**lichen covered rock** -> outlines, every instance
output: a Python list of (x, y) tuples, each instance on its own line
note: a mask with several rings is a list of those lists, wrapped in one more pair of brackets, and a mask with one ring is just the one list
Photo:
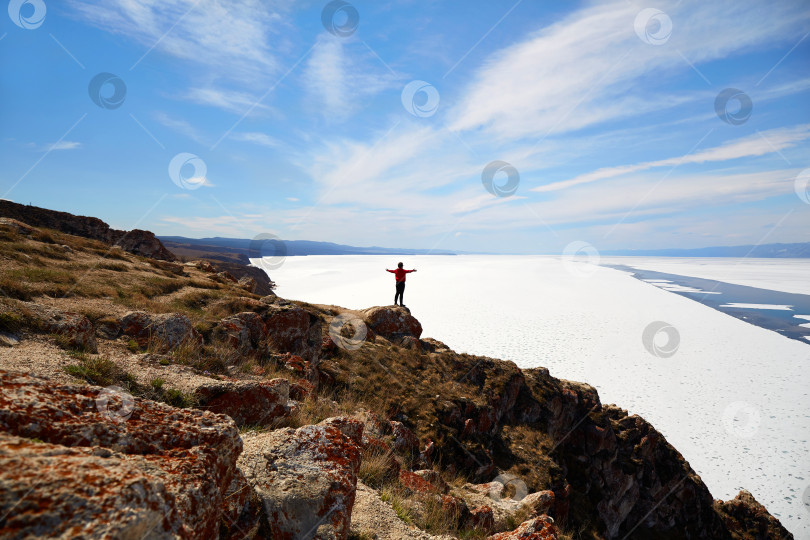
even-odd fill
[(184, 410), (130, 396), (122, 391), (89, 386), (67, 385), (24, 374), (0, 371), (0, 515), (8, 516), (2, 524), (2, 536), (10, 538), (56, 537), (117, 538), (214, 538), (218, 535), (227, 491), (232, 482), (236, 461), (243, 445), (231, 418), (197, 410)]
[[(351, 513), (354, 502), (357, 479), (361, 458), (361, 450), (358, 444), (343, 432), (362, 432), (362, 424), (354, 420), (344, 419), (337, 421), (331, 419), (319, 425), (309, 425), (297, 429), (287, 428), (245, 437), (245, 450), (238, 463), (248, 481), (255, 489), (264, 505), (270, 538), (284, 540), (318, 537), (345, 540), (349, 532)], [(358, 424), (349, 429), (348, 423)]]
[(408, 335), (418, 339), (421, 335), (422, 331), (422, 327), (418, 320), (411, 315), (409, 310), (405, 308), (397, 306), (389, 306), (379, 307), (380, 306), (367, 309), (362, 312), (365, 324), (376, 333), (388, 339), (398, 339)]

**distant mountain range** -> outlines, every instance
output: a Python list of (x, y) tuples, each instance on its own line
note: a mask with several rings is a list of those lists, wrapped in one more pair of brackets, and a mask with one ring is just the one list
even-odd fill
[(284, 240), (278, 247), (284, 253), (274, 253), (273, 241), (269, 241), (263, 247), (261, 240), (252, 245), (253, 240), (216, 237), (196, 239), (174, 236), (160, 236), (159, 238), (164, 245), (177, 256), (193, 258), (201, 257), (229, 262), (240, 262), (247, 263), (249, 258), (257, 257), (259, 250), (266, 256), (339, 255), (458, 255), (466, 252), (442, 250), (371, 247), (360, 247), (324, 242), (301, 240)]
[[(258, 248), (265, 256), (342, 255), (452, 255), (474, 254), (469, 252), (442, 250), (371, 247), (361, 247), (325, 242), (301, 240), (284, 241), (278, 246), (284, 253), (274, 253), (272, 240), (269, 245), (261, 246), (261, 242), (251, 245), (252, 240), (219, 237), (195, 239), (178, 236), (158, 236), (162, 243), (177, 256), (189, 258), (205, 258), (227, 262), (248, 263), (248, 258), (256, 257)], [(810, 258), (810, 242), (803, 243), (732, 246), (685, 249), (608, 250), (599, 252), (603, 256), (703, 257), (799, 258)]]
[(740, 257), (763, 258), (810, 258), (810, 242), (784, 244), (777, 243), (771, 244), (717, 247), (712, 247), (689, 249), (628, 250), (601, 251), (602, 256), (644, 256), (667, 257)]

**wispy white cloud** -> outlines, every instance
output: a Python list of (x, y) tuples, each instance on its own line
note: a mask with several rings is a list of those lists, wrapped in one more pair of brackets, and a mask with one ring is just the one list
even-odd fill
[(204, 144), (200, 131), (187, 121), (182, 119), (177, 118), (161, 111), (157, 111), (152, 114), (153, 118), (160, 124), (197, 142)]
[(46, 145), (49, 150), (71, 150), (78, 149), (82, 147), (82, 143), (74, 141), (65, 141), (63, 140), (50, 145)]
[(61, 140), (54, 143), (42, 144), (33, 143), (33, 142), (24, 145), (41, 152), (57, 151), (70, 150), (74, 150), (82, 148), (82, 142)]
[(238, 2), (220, 2), (216, 0), (178, 0), (170, 2), (159, 0), (69, 0), (69, 4), (81, 18), (104, 30), (129, 37), (144, 46), (144, 55), (151, 48), (181, 59), (193, 62), (202, 70), (215, 72), (217, 76), (248, 83), (277, 71), (279, 64), (275, 51), (284, 46), (283, 34), (291, 28), (284, 15), (285, 4), (263, 0), (245, 0)]
[(260, 132), (240, 132), (229, 135), (231, 139), (238, 141), (251, 143), (269, 148), (277, 148), (281, 147), (283, 143), (277, 139), (268, 135), (268, 134)]
[(364, 103), (365, 99), (388, 89), (397, 87), (401, 78), (389, 71), (370, 52), (355, 41), (341, 39), (327, 33), (323, 33), (318, 36), (316, 44), (306, 64), (303, 79), (306, 91), (310, 100), (319, 111), (323, 117), (340, 121), (348, 117)]
[(635, 33), (633, 23), (640, 9), (623, 0), (596, 4), (578, 11), (522, 41), (493, 54), (476, 73), (460, 102), (450, 113), (450, 127), (455, 130), (483, 129), (494, 136), (507, 139), (567, 132), (604, 122), (668, 109), (695, 97), (664, 91), (650, 92), (650, 88), (676, 73), (690, 71), (686, 58), (694, 64), (726, 57), (767, 43), (790, 40), (801, 32), (810, 15), (796, 4), (777, 3), (765, 10), (746, 2), (685, 2), (664, 7), (673, 21), (673, 32), (665, 45), (653, 46), (642, 42)]
[(260, 97), (241, 91), (227, 90), (219, 88), (208, 87), (204, 88), (191, 88), (182, 98), (203, 105), (216, 107), (238, 115), (242, 115), (255, 116), (263, 113), (266, 114), (274, 111), (271, 107), (264, 103), (260, 102)]
[(712, 162), (720, 162), (747, 157), (754, 157), (777, 152), (793, 146), (799, 142), (810, 138), (810, 124), (787, 128), (778, 128), (764, 131), (753, 135), (730, 141), (722, 145), (697, 152), (687, 155), (623, 166), (602, 168), (567, 180), (536, 187), (530, 190), (538, 192), (549, 192), (638, 172), (659, 167), (668, 167), (686, 164), (694, 164)]

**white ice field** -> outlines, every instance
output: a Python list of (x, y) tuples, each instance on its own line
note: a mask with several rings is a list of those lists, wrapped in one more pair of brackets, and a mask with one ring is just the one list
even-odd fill
[[(681, 452), (706, 483), (715, 498), (732, 499), (742, 487), (752, 492), (797, 538), (810, 539), (810, 510), (802, 501), (810, 496), (810, 346), (742, 321), (616, 270), (538, 256), (291, 256), (270, 273), (282, 297), (351, 308), (362, 308), (393, 303), (394, 279), (385, 269), (394, 267), (399, 260), (419, 271), (408, 275), (404, 301), (424, 326), (423, 337), (436, 337), (457, 351), (511, 360), (522, 367), (546, 366), (555, 377), (588, 382), (598, 389), (603, 403), (614, 403), (650, 421)], [(810, 294), (810, 261), (635, 258), (605, 258), (601, 261), (796, 293)], [(676, 353), (666, 359), (647, 351), (641, 339), (646, 326), (657, 321), (667, 322), (680, 334)], [(655, 343), (666, 349), (667, 334), (660, 332)]]

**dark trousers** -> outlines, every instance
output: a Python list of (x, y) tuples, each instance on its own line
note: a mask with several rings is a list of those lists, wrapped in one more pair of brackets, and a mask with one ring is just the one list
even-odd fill
[(401, 282), (396, 282), (396, 291), (394, 305), (397, 305), (397, 299), (399, 299), (399, 305), (404, 305), (403, 301), (403, 297), (405, 288), (405, 281)]

